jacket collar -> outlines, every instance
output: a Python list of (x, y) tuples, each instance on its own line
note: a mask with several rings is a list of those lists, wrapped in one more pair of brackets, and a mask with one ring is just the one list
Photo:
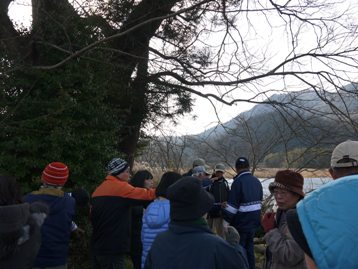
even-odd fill
[(107, 175), (105, 178), (105, 180), (118, 181), (120, 180), (116, 177), (111, 175)]
[(169, 224), (169, 229), (173, 232), (177, 234), (194, 233), (202, 232), (207, 233), (213, 234), (213, 233), (207, 224), (207, 223), (203, 218), (203, 222), (201, 221), (185, 221), (181, 222), (175, 221), (171, 221)]
[(251, 175), (251, 173), (248, 169), (246, 170), (240, 171), (234, 178), (234, 179), (239, 178), (239, 177), (244, 175), (249, 174)]
[(36, 191), (33, 191), (32, 194), (37, 195), (49, 195), (53, 196), (62, 197), (64, 196), (64, 191), (60, 189), (56, 188), (51, 188), (43, 187)]

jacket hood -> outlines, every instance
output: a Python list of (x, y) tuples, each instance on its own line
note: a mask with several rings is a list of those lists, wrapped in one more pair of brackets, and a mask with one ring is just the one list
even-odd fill
[(169, 224), (169, 228), (173, 233), (180, 234), (195, 233), (199, 232), (201, 233), (205, 232), (211, 234), (213, 234), (212, 230), (209, 227), (205, 221), (203, 222), (205, 223), (200, 223), (200, 219), (196, 221), (194, 221), (172, 222)]
[(30, 214), (30, 207), (28, 203), (21, 203), (23, 204), (19, 204), (4, 206), (0, 206), (0, 230), (2, 233), (6, 233), (15, 231), (20, 229), (26, 224)]
[(156, 200), (149, 205), (143, 217), (150, 228), (158, 228), (162, 226), (164, 224), (169, 222), (170, 216), (170, 205), (169, 200), (165, 199), (166, 200)]
[(337, 180), (328, 183), (311, 193), (297, 204), (297, 211), (301, 225), (316, 264), (320, 268), (358, 268), (358, 256), (352, 253), (358, 244), (358, 225), (358, 210), (357, 212), (358, 197), (357, 193), (358, 187), (358, 175), (354, 175), (337, 179)]

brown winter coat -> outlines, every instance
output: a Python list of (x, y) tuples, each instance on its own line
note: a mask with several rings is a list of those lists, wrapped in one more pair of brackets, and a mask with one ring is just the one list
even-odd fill
[(262, 269), (307, 269), (304, 257), (304, 253), (292, 237), (288, 229), (285, 212), (279, 210), (277, 214), (279, 220), (276, 219), (276, 226), (278, 227), (271, 230), (265, 234), (264, 238), (266, 242), (267, 246), (264, 265)]

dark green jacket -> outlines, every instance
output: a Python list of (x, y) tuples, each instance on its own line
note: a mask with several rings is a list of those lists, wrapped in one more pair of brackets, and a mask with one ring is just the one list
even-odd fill
[(165, 269), (169, 268), (174, 269), (224, 269), (248, 269), (246, 257), (240, 251), (229, 244), (221, 238), (213, 234), (207, 225), (196, 223), (180, 222), (171, 222), (169, 225), (169, 230), (159, 234), (156, 238), (148, 255), (144, 268), (147, 269)]

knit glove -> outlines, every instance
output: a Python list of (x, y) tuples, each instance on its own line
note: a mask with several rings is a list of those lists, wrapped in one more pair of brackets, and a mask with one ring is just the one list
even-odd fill
[(261, 221), (261, 224), (265, 232), (266, 233), (275, 228), (275, 213), (271, 212), (267, 213), (265, 213)]

